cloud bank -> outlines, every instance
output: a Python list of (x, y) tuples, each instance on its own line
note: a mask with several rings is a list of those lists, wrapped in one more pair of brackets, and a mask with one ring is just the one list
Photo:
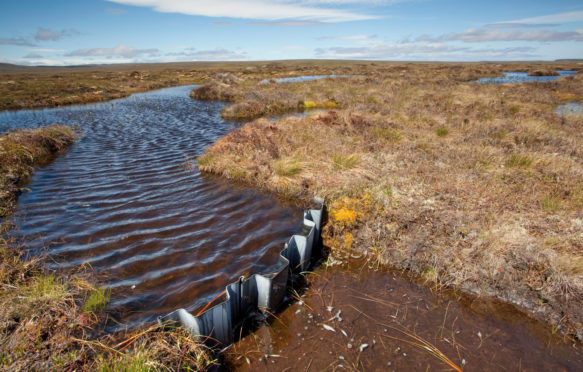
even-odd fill
[(39, 27), (35, 36), (35, 41), (49, 41), (47, 40), (56, 41), (63, 37), (72, 36), (78, 35), (80, 33), (74, 29), (67, 29), (59, 31), (55, 31), (45, 28)]
[(525, 31), (513, 29), (509, 30), (491, 29), (469, 29), (460, 33), (451, 33), (437, 37), (433, 37), (426, 35), (418, 37), (416, 41), (461, 41), (471, 43), (497, 41), (521, 41), (544, 42), (571, 41), (583, 41), (583, 29), (562, 32), (549, 30), (531, 30)]
[(11, 38), (0, 38), (0, 45), (7, 45), (24, 46), (28, 46), (33, 47), (37, 45), (28, 40), (24, 38), (20, 37), (13, 37)]
[(475, 49), (468, 47), (460, 47), (454, 46), (441, 42), (413, 42), (405, 40), (400, 42), (380, 42), (372, 46), (316, 48), (315, 53), (318, 58), (349, 59), (390, 60), (431, 60), (440, 61), (463, 60), (493, 60), (526, 58), (537, 57), (535, 48), (527, 47), (493, 48), (487, 48)]
[(368, 1), (340, 0), (309, 0), (305, 1), (277, 0), (273, 1), (265, 0), (249, 0), (245, 1), (233, 0), (107, 0), (111, 2), (128, 5), (148, 7), (160, 12), (167, 12), (212, 17), (222, 17), (271, 21), (284, 20), (307, 20), (325, 22), (341, 22), (373, 19), (379, 17), (355, 11), (339, 9), (338, 5), (350, 5), (357, 6), (364, 3), (373, 4), (386, 4), (386, 1)]
[(132, 58), (143, 55), (155, 55), (160, 51), (157, 49), (138, 49), (134, 47), (121, 44), (112, 48), (96, 48), (76, 50), (69, 53), (64, 56), (91, 57), (102, 57), (115, 58), (119, 57), (126, 58)]
[(193, 60), (200, 61), (238, 61), (247, 59), (247, 53), (239, 51), (234, 51), (222, 48), (218, 48), (213, 50), (198, 50), (195, 48), (187, 48), (180, 52), (167, 53), (166, 56), (173, 57), (179, 57), (179, 59)]

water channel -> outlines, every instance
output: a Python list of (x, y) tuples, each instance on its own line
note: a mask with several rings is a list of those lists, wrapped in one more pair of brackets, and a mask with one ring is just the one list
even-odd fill
[(124, 326), (136, 326), (180, 307), (194, 309), (202, 306), (245, 272), (262, 272), (274, 264), (285, 241), (301, 227), (302, 214), (300, 208), (282, 205), (273, 198), (250, 189), (241, 188), (219, 179), (201, 175), (197, 169), (195, 158), (209, 145), (236, 126), (219, 118), (223, 103), (194, 101), (187, 96), (192, 87), (178, 87), (140, 94), (107, 103), (51, 109), (0, 113), (0, 130), (48, 125), (54, 123), (79, 125), (82, 135), (72, 149), (49, 165), (35, 171), (28, 191), (20, 196), (17, 210), (12, 218), (18, 227), (16, 232), (25, 242), (25, 248), (35, 255), (47, 250), (51, 258), (49, 266), (58, 269), (74, 269), (85, 263), (99, 274), (113, 293), (109, 308)]
[[(0, 130), (48, 125), (55, 123), (79, 125), (82, 135), (73, 148), (50, 164), (36, 171), (12, 218), (17, 226), (16, 234), (25, 242), (24, 248), (34, 255), (48, 250), (50, 267), (63, 271), (89, 265), (112, 291), (112, 300), (108, 308), (120, 323), (115, 327), (135, 327), (180, 307), (191, 311), (204, 305), (242, 274), (270, 271), (285, 241), (301, 227), (301, 209), (278, 202), (273, 197), (197, 172), (195, 156), (237, 125), (219, 118), (224, 103), (194, 101), (187, 96), (192, 87), (186, 86), (153, 91), (106, 103), (41, 110), (28, 110), (0, 113)], [(469, 370), (577, 370), (583, 363), (580, 345), (552, 333), (548, 327), (521, 314), (511, 306), (446, 292), (437, 293), (401, 273), (370, 270), (365, 262), (351, 262), (347, 254), (342, 268), (321, 266), (311, 275), (305, 288), (295, 288), (302, 301), (292, 301), (266, 325), (254, 331), (228, 351), (224, 361), (233, 368), (260, 370), (285, 370), (294, 368), (389, 370), (444, 370), (450, 368), (428, 351), (410, 343), (419, 343), (412, 335), (431, 343), (458, 367)]]

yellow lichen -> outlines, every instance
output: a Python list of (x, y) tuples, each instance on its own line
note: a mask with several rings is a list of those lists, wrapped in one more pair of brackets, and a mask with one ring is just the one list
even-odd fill
[(350, 249), (352, 245), (354, 237), (353, 237), (352, 233), (349, 232), (345, 234), (345, 238), (344, 241), (346, 248)]
[(331, 217), (336, 221), (344, 224), (349, 225), (353, 224), (356, 220), (357, 216), (357, 212), (353, 210), (344, 207), (337, 210), (331, 212)]

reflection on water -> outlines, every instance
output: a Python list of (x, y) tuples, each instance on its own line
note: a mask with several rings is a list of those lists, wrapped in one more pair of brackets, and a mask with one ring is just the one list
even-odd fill
[(35, 127), (56, 123), (80, 125), (83, 134), (71, 150), (48, 166), (35, 172), (28, 191), (21, 196), (13, 219), (17, 226), (17, 234), (26, 241), (26, 247), (33, 253), (47, 248), (52, 259), (50, 266), (59, 269), (73, 268), (85, 263), (104, 276), (108, 287), (112, 289), (111, 309), (119, 314), (123, 323), (133, 326), (180, 307), (193, 309), (201, 306), (244, 273), (268, 270), (275, 262), (284, 242), (301, 227), (301, 210), (280, 204), (272, 198), (249, 189), (238, 188), (221, 180), (201, 175), (196, 168), (196, 157), (235, 125), (219, 118), (223, 103), (193, 101), (187, 96), (192, 87), (179, 87), (146, 93), (107, 103), (63, 108), (0, 113), (0, 129)]
[(559, 78), (567, 76), (572, 76), (578, 72), (576, 71), (567, 71), (561, 70), (556, 72), (560, 75), (556, 76), (529, 76), (529, 72), (504, 72), (505, 76), (501, 77), (487, 77), (478, 79), (478, 82), (482, 83), (491, 84), (522, 83), (525, 82), (546, 82), (558, 79)]
[(341, 78), (360, 77), (364, 77), (364, 75), (339, 75), (331, 74), (329, 75), (318, 75), (304, 76), (285, 78), (266, 79), (261, 81), (261, 83), (267, 83), (273, 80), (278, 83), (286, 83), (303, 82), (321, 79), (330, 78)]

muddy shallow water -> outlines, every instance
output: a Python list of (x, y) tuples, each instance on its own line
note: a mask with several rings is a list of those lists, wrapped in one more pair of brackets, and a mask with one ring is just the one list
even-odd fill
[[(556, 335), (540, 323), (518, 313), (513, 306), (500, 303), (457, 295), (453, 292), (433, 290), (399, 272), (386, 272), (370, 270), (360, 259), (345, 267), (319, 268), (309, 276), (309, 285), (299, 290), (301, 302), (295, 301), (268, 323), (262, 326), (224, 353), (226, 368), (245, 370), (307, 370), (369, 370), (382, 371), (417, 370), (453, 370), (457, 367), (466, 371), (578, 371), (583, 365), (583, 356), (580, 347)], [(452, 363), (446, 364), (445, 357)]]
[(285, 241), (301, 227), (301, 209), (282, 205), (273, 198), (250, 189), (239, 188), (223, 180), (201, 175), (196, 168), (195, 157), (235, 125), (218, 118), (224, 104), (194, 101), (187, 96), (192, 87), (179, 87), (135, 95), (128, 98), (101, 104), (52, 109), (0, 113), (0, 130), (22, 127), (36, 127), (53, 123), (78, 124), (82, 130), (82, 136), (72, 149), (51, 164), (36, 171), (26, 193), (19, 198), (18, 209), (12, 218), (17, 226), (17, 234), (25, 240), (25, 248), (34, 253), (47, 249), (53, 261), (50, 266), (59, 269), (73, 269), (87, 262), (113, 291), (109, 308), (123, 325), (134, 326), (180, 307), (194, 309), (202, 306), (243, 273), (266, 271), (274, 262)]

